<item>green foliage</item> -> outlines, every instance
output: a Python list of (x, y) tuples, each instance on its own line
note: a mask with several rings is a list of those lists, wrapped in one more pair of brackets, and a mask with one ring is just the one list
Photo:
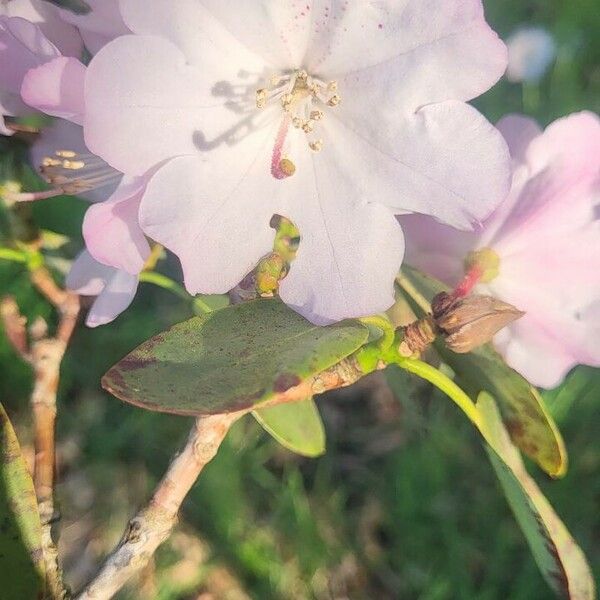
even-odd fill
[(20, 447), (11, 423), (2, 405), (0, 403), (0, 567), (1, 597), (5, 600), (36, 600), (44, 591), (44, 566), (41, 543), (41, 529), (35, 493), (32, 480), (22, 455)]
[(103, 386), (120, 399), (151, 410), (187, 415), (210, 414), (244, 409), (259, 405), (275, 395), (296, 386), (306, 379), (334, 365), (354, 352), (368, 340), (368, 329), (357, 321), (347, 321), (328, 327), (315, 327), (277, 299), (261, 299), (225, 308), (181, 323), (147, 341), (115, 365), (103, 378)]
[(505, 494), (519, 524), (526, 537), (536, 561), (546, 580), (558, 596), (565, 597), (571, 600), (595, 600), (595, 587), (592, 575), (584, 555), (546, 498), (526, 470), (518, 450), (512, 444), (508, 433), (502, 422), (496, 403), (490, 395), (483, 393), (479, 396), (477, 407), (484, 420), (489, 457), (504, 490)]
[(312, 397), (305, 400), (282, 404), (255, 410), (253, 414), (262, 427), (284, 446), (299, 455), (310, 457), (316, 457), (322, 455), (325, 451), (325, 430), (317, 407)]
[[(441, 357), (455, 372), (457, 381), (471, 397), (475, 398), (482, 390), (490, 393), (497, 401), (505, 424), (513, 440), (519, 448), (538, 463), (546, 472), (555, 477), (563, 476), (566, 472), (567, 464), (566, 452), (562, 438), (539, 393), (518, 373), (509, 367), (489, 344), (466, 354), (456, 354), (445, 348), (442, 342), (438, 342), (435, 347)], [(421, 316), (427, 311), (429, 302), (437, 292), (448, 290), (443, 284), (410, 268), (403, 268), (403, 278), (401, 285), (407, 299), (415, 311)]]

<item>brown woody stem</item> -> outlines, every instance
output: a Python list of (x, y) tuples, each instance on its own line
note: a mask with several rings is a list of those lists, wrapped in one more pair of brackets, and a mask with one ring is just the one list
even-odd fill
[[(90, 582), (76, 600), (107, 600), (115, 595), (135, 573), (139, 573), (147, 564), (160, 544), (168, 538), (176, 522), (179, 509), (187, 494), (205, 466), (214, 456), (232, 424), (251, 409), (233, 413), (198, 417), (182, 452), (174, 458), (167, 472), (155, 490), (151, 500), (130, 522), (117, 548), (108, 556), (96, 577)], [(300, 400), (312, 395), (350, 385), (365, 375), (353, 360), (347, 359), (327, 370), (278, 395), (263, 406), (267, 406)]]
[(197, 418), (183, 450), (172, 461), (165, 475), (154, 492), (149, 504), (138, 512), (131, 520), (118, 546), (106, 560), (98, 574), (79, 596), (77, 600), (107, 600), (115, 595), (133, 575), (141, 571), (149, 562), (158, 546), (168, 538), (177, 520), (177, 515), (182, 502), (205, 466), (212, 460), (232, 424), (247, 411), (201, 417)]
[(29, 348), (24, 320), (14, 299), (9, 297), (3, 299), (0, 305), (0, 313), (8, 339), (17, 352), (32, 365), (34, 372), (34, 384), (30, 402), (32, 408), (35, 453), (33, 478), (42, 528), (42, 544), (46, 574), (46, 597), (55, 600), (65, 598), (68, 594), (63, 582), (56, 546), (52, 538), (52, 525), (55, 513), (54, 497), (56, 400), (62, 359), (76, 324), (80, 306), (78, 297), (59, 288), (48, 271), (43, 267), (31, 272), (31, 282), (56, 308), (61, 316), (55, 337), (48, 337), (45, 321), (37, 321), (31, 329), (32, 344)]

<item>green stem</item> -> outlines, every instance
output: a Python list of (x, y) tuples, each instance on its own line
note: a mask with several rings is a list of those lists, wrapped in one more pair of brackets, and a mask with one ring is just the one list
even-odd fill
[(477, 428), (481, 430), (482, 426), (481, 416), (477, 407), (468, 395), (452, 380), (437, 369), (422, 361), (415, 359), (406, 359), (400, 358), (395, 361), (400, 367), (430, 382), (447, 395), (455, 402), (473, 423)]
[(192, 298), (183, 287), (168, 277), (159, 273), (152, 271), (141, 271), (139, 278), (140, 282), (150, 283), (169, 291), (181, 298), (189, 302)]
[(363, 317), (358, 320), (368, 326), (373, 326), (381, 331), (381, 337), (378, 338), (375, 343), (378, 347), (384, 350), (390, 348), (394, 341), (395, 335), (395, 329), (393, 325), (387, 317), (383, 315), (372, 315), (374, 316)]
[(28, 259), (24, 252), (19, 251), (8, 248), (0, 248), (0, 259), (2, 259), (20, 263), (25, 264), (28, 262)]

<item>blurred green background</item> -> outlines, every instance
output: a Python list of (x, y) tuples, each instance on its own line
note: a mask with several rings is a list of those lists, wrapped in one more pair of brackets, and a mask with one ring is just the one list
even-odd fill
[[(327, 428), (328, 454), (316, 460), (298, 458), (277, 445), (249, 417), (237, 425), (186, 501), (175, 535), (158, 552), (151, 566), (119, 596), (125, 599), (372, 599), (417, 599), (538, 600), (552, 597), (535, 565), (471, 425), (446, 398), (398, 370), (370, 377), (351, 389), (318, 399)], [(190, 419), (148, 413), (124, 404), (100, 391), (98, 382), (104, 371), (142, 340), (189, 315), (188, 308), (168, 292), (143, 284), (133, 306), (113, 324), (93, 331), (80, 326), (64, 363), (60, 389), (58, 431), (60, 460), (61, 548), (69, 581), (76, 589), (88, 578), (119, 537), (128, 518), (145, 500), (190, 426)], [(509, 112), (526, 112), (544, 124), (578, 109), (600, 109), (600, 11), (597, 0), (487, 0), (487, 18), (504, 39), (521, 25), (543, 25), (557, 42), (557, 59), (538, 86), (502, 82), (475, 103), (492, 121)], [(570, 450), (570, 470), (564, 480), (552, 482), (533, 470), (541, 487), (585, 551), (597, 577), (600, 571), (600, 378), (597, 370), (579, 367), (558, 390), (545, 393)], [(30, 450), (28, 400), (32, 373), (8, 347), (0, 331), (0, 399), (15, 421), (25, 448)], [(79, 230), (86, 204), (71, 197), (19, 208), (18, 221), (69, 235), (73, 240), (66, 249), (72, 256), (81, 245)], [(0, 291), (15, 295), (28, 318), (41, 315), (53, 322), (52, 309), (31, 288), (22, 266), (0, 261)], [(20, 175), (30, 187), (38, 182), (22, 168), (23, 145), (7, 139), (0, 141), (0, 177)], [(14, 215), (0, 208), (0, 231), (6, 232)], [(175, 263), (162, 267), (177, 272)]]

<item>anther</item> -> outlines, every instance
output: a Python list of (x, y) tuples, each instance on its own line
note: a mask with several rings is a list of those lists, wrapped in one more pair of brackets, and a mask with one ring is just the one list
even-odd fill
[(287, 177), (293, 176), (296, 170), (295, 164), (291, 160), (287, 158), (282, 158), (279, 163), (279, 168), (282, 173)]
[(317, 153), (321, 151), (323, 147), (323, 140), (319, 139), (320, 140), (311, 141), (309, 144), (310, 149), (314, 152)]
[(334, 107), (340, 104), (341, 98), (338, 94), (336, 94), (330, 98), (327, 103), (330, 107)]
[(259, 109), (265, 108), (267, 100), (267, 90), (263, 88), (256, 90), (256, 104)]

